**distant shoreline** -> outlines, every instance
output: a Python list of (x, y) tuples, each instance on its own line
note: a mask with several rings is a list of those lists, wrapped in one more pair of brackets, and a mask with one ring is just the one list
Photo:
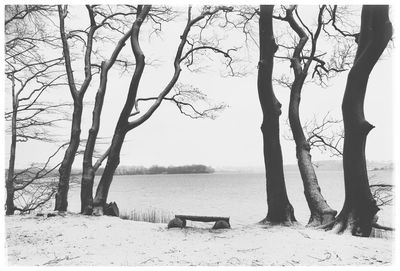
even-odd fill
[[(115, 170), (115, 175), (154, 175), (163, 174), (167, 175), (176, 174), (207, 174), (214, 173), (215, 169), (211, 167), (199, 164), (193, 164), (195, 165), (172, 166), (167, 167), (154, 165), (148, 168), (142, 166), (138, 167), (134, 166), (124, 166), (118, 167), (116, 171)], [(99, 168), (95, 175), (102, 175), (104, 168)]]
[[(129, 174), (131, 173), (113, 174), (116, 176), (130, 176), (135, 175), (133, 176), (141, 175), (139, 176), (152, 175), (176, 175), (193, 174), (212, 174), (216, 172), (214, 171), (212, 172), (182, 172), (170, 173), (166, 172), (164, 173), (135, 173)], [(101, 176), (101, 174), (98, 175)], [(217, 172), (219, 172), (218, 170)]]
[[(161, 175), (184, 174), (200, 174), (223, 173), (232, 173), (236, 172), (241, 173), (264, 173), (265, 171), (264, 166), (253, 166), (255, 167), (247, 166), (218, 166), (214, 168), (213, 167), (200, 164), (192, 164), (194, 165), (172, 166), (165, 167), (156, 165), (151, 167), (137, 166), (119, 166), (114, 174), (119, 176), (130, 175)], [(322, 161), (314, 161), (315, 171), (322, 171), (331, 170), (336, 171), (343, 171), (342, 162), (341, 160), (324, 160)], [(394, 166), (392, 161), (367, 161), (368, 172), (393, 170)], [(284, 164), (284, 171), (298, 171), (298, 164)], [(82, 171), (79, 169), (73, 169), (71, 173), (72, 176), (82, 175)], [(96, 176), (101, 176), (105, 168), (99, 168), (96, 173)], [(47, 177), (53, 177), (57, 176), (57, 173), (51, 174)], [(18, 168), (16, 172), (20, 171)]]

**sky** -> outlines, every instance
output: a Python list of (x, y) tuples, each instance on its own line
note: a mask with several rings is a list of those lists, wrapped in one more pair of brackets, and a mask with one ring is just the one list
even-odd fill
[[(216, 61), (212, 62), (207, 58), (202, 59), (201, 64), (209, 67), (201, 72), (194, 73), (184, 69), (178, 82), (192, 85), (205, 92), (209, 98), (217, 103), (224, 103), (229, 106), (214, 120), (206, 119), (194, 120), (182, 115), (174, 105), (165, 101), (149, 120), (139, 127), (129, 132), (127, 136), (121, 152), (121, 165), (164, 165), (203, 164), (218, 168), (229, 167), (262, 167), (264, 163), (262, 149), (262, 137), (260, 127), (262, 120), (262, 115), (257, 92), (257, 68), (258, 54), (256, 46), (250, 46), (248, 55), (245, 62), (248, 74), (243, 77), (222, 77), (225, 71)], [(393, 78), (393, 64), (391, 53), (386, 53), (384, 57), (377, 63), (369, 79), (365, 105), (366, 119), (376, 127), (368, 136), (366, 155), (368, 160), (382, 161), (393, 160), (393, 117), (394, 113)], [(157, 65), (146, 67), (139, 89), (138, 97), (148, 97), (160, 92), (172, 75), (172, 62), (184, 23), (182, 16), (175, 22), (163, 25), (163, 32), (160, 37), (149, 37), (145, 30), (140, 37), (142, 48), (148, 60), (156, 60)], [(330, 87), (322, 88), (313, 84), (306, 85), (303, 89), (300, 112), (302, 122), (312, 119), (314, 115), (320, 118), (330, 111), (334, 118), (341, 118), (341, 102), (346, 83), (347, 71), (328, 82)], [(110, 142), (119, 114), (124, 102), (130, 80), (130, 74), (122, 74), (115, 69), (110, 72), (103, 111), (100, 135), (105, 143)], [(34, 162), (43, 162), (54, 150), (56, 146), (37, 142), (17, 144), (17, 167), (24, 167)], [(86, 138), (91, 122), (91, 113), (99, 79), (95, 76), (84, 100), (87, 104), (84, 110), (81, 138)], [(289, 90), (275, 85), (276, 96), (282, 104), (281, 127), (281, 134), (290, 134), (286, 124), (289, 99)], [(285, 139), (281, 135), (281, 141), (284, 164), (296, 164), (295, 147), (294, 142)], [(51, 90), (48, 98), (54, 101), (71, 101), (68, 87)], [(225, 45), (237, 44), (244, 46), (241, 34), (237, 34), (216, 32), (224, 37)], [(74, 7), (75, 14), (69, 22), (70, 27), (83, 23), (82, 8)], [(275, 64), (274, 75), (285, 73), (290, 74), (289, 64)], [(332, 159), (329, 154), (312, 150), (313, 160), (323, 160)], [(306, 7), (302, 11), (306, 20), (313, 20), (316, 7)], [(67, 122), (58, 132), (63, 140), (68, 139), (69, 129)], [(5, 135), (5, 164), (8, 161), (10, 138)], [(76, 157), (74, 168), (80, 168), (82, 161), (81, 157)], [(98, 145), (99, 153), (107, 148), (107, 144)], [(7, 90), (5, 94), (6, 109), (10, 103)], [(123, 48), (125, 55), (130, 56), (130, 46)], [(109, 55), (108, 47), (102, 48), (105, 56)], [(330, 43), (322, 43), (320, 49), (322, 50)], [(274, 31), (282, 31), (276, 23)], [(77, 73), (82, 72), (76, 62)]]

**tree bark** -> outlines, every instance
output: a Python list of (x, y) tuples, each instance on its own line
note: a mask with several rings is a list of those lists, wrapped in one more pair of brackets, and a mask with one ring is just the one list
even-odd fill
[(310, 146), (305, 137), (299, 115), (299, 108), (301, 97), (301, 90), (305, 80), (306, 74), (301, 74), (292, 85), (289, 106), (289, 122), (296, 145), (296, 155), (300, 172), (304, 188), (304, 193), (311, 213), (307, 226), (313, 227), (323, 225), (332, 222), (335, 218), (337, 211), (333, 210), (327, 203), (323, 196), (322, 196), (317, 177), (312, 163), (310, 151)]
[(389, 7), (385, 5), (373, 6), (367, 4), (362, 7), (360, 38), (354, 64), (349, 73), (342, 104), (342, 110), (345, 133), (343, 155), (344, 183), (345, 183), (345, 201), (342, 210), (332, 225), (329, 225), (335, 233), (341, 233), (346, 232), (354, 235), (366, 237), (370, 235), (374, 217), (379, 209), (375, 201), (372, 196), (369, 184), (366, 165), (365, 150), (367, 135), (374, 126), (369, 123), (365, 118), (364, 113), (364, 100), (369, 76), (374, 66), (383, 52), (392, 36), (392, 26), (388, 14)]
[(93, 187), (95, 175), (95, 173), (91, 160), (89, 165), (87, 160), (82, 163), (84, 163), (82, 171), (81, 186), (81, 191), (80, 195), (81, 199), (81, 213), (87, 215), (91, 215), (93, 210)]
[(259, 98), (263, 113), (263, 120), (261, 130), (263, 135), (264, 149), (263, 147), (266, 176), (266, 183), (268, 212), (266, 218), (261, 222), (266, 223), (281, 223), (289, 225), (296, 221), (293, 208), (288, 199), (284, 178), (282, 154), (279, 135), (279, 117), (281, 113), (281, 105), (275, 96), (272, 85), (273, 59), (275, 53), (277, 49), (273, 33), (273, 25), (272, 21), (273, 5), (260, 5), (259, 31), (260, 39), (260, 58), (258, 66), (258, 90)]
[(119, 118), (114, 134), (110, 148), (110, 150), (105, 168), (96, 191), (96, 195), (93, 204), (94, 210), (94, 214), (99, 215), (103, 215), (103, 209), (106, 203), (107, 198), (110, 185), (112, 181), (114, 173), (120, 162), (120, 153), (125, 136), (128, 131), (129, 118), (135, 102), (139, 84), (145, 65), (145, 57), (140, 47), (139, 38), (140, 28), (149, 11), (150, 11), (151, 6), (145, 5), (140, 11), (132, 27), (131, 42), (132, 49), (135, 57), (136, 63), (135, 70), (131, 80), (127, 99)]
[(10, 153), (8, 173), (7, 177), (6, 186), (6, 215), (13, 215), (15, 210), (14, 201), (14, 181), (15, 165), (16, 145), (17, 135), (16, 131), (18, 106), (18, 98), (15, 92), (15, 80), (13, 74), (11, 79), (12, 83), (12, 108), (13, 108), (11, 124), (11, 140)]
[(107, 65), (104, 60), (101, 65), (100, 81), (100, 85), (95, 98), (95, 103), (94, 108), (92, 114), (92, 125), (89, 131), (88, 137), (84, 153), (83, 162), (82, 172), (81, 187), (81, 213), (89, 215), (92, 213), (93, 206), (93, 184), (95, 175), (95, 171), (93, 167), (93, 155), (98, 133), (100, 128), (100, 120), (101, 112), (103, 105), (106, 88), (107, 80)]
[(109, 153), (107, 162), (103, 173), (97, 188), (95, 197), (93, 203), (93, 213), (96, 215), (103, 215), (103, 210), (107, 199), (110, 186), (113, 179), (114, 174), (120, 162), (120, 152), (127, 132), (125, 128), (121, 129), (116, 129), (113, 138)]
[(59, 169), (59, 176), (58, 189), (55, 198), (55, 210), (60, 211), (66, 211), (68, 206), (68, 194), (70, 177), (72, 165), (74, 161), (76, 153), (80, 143), (81, 124), (82, 110), (82, 103), (78, 101), (74, 101), (74, 109), (72, 118), (72, 122), (70, 138), (68, 147), (65, 152), (63, 160)]

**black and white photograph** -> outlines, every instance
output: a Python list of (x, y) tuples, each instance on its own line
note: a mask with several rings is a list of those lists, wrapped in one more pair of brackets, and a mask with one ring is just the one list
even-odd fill
[(2, 5), (4, 71), (2, 75), (3, 145), (3, 267), (65, 266), (124, 267), (210, 266), (216, 268), (235, 266), (243, 268), (281, 266), (372, 266), (394, 268), (397, 264), (396, 229), (399, 225), (395, 198), (400, 154), (396, 140), (399, 136), (400, 94), (396, 93), (396, 38), (398, 5), (393, 2), (374, 3), (355, 1), (324, 2), (250, 1), (152, 1), (147, 2), (75, 1), (6, 1)]

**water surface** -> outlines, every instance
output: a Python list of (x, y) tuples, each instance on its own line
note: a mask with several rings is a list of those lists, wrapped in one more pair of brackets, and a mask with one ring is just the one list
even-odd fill
[[(257, 222), (264, 218), (267, 212), (266, 199), (265, 176), (263, 172), (257, 173), (217, 172), (212, 174), (190, 174), (115, 176), (110, 189), (108, 201), (116, 201), (121, 213), (128, 212), (134, 209), (141, 210), (155, 209), (172, 215), (177, 214), (183, 214), (213, 216), (230, 216), (232, 225), (243, 225)], [(320, 170), (317, 173), (323, 195), (333, 209), (340, 211), (344, 200), (344, 187), (342, 171)], [(309, 217), (309, 212), (304, 195), (302, 182), (299, 172), (286, 170), (285, 174), (288, 197), (294, 208), (296, 219), (305, 225)], [(79, 212), (79, 186), (70, 190), (69, 210)], [(372, 171), (371, 182), (391, 180), (391, 171)], [(391, 224), (390, 213), (386, 214), (381, 212), (381, 222), (383, 218)], [(96, 185), (99, 180), (96, 176)]]

